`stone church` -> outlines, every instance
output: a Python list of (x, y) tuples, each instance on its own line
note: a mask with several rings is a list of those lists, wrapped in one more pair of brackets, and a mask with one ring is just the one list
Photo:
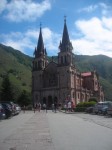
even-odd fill
[(41, 104), (46, 103), (49, 108), (51, 107), (52, 103), (56, 102), (59, 103), (63, 104), (67, 101), (71, 100), (75, 105), (79, 103), (80, 102), (88, 101), (90, 97), (96, 97), (98, 101), (103, 101), (104, 99), (104, 92), (103, 94), (102, 88), (99, 82), (99, 78), (97, 73), (96, 71), (88, 72), (84, 72), (82, 73), (78, 71), (75, 65), (75, 60), (73, 52), (73, 47), (69, 37), (66, 21), (66, 18), (64, 21), (64, 27), (63, 31), (62, 40), (59, 45), (58, 61), (56, 62), (52, 59), (49, 63), (46, 49), (44, 45), (41, 26), (38, 40), (37, 47), (35, 48), (33, 61), (32, 76), (32, 91), (33, 103), (36, 104), (40, 102)]

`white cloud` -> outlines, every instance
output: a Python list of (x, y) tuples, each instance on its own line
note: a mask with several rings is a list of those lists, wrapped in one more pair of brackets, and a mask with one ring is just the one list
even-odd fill
[(6, 1), (7, 0), (2, 0), (2, 4), (3, 3), (0, 10), (1, 10), (2, 13), (4, 9), (5, 13), (5, 14), (2, 15), (9, 20), (14, 22), (29, 21), (35, 21), (35, 20), (43, 15), (45, 11), (49, 10), (51, 9), (51, 5), (49, 0), (44, 0), (43, 2), (39, 3), (35, 2), (32, 0), (11, 0), (9, 3), (8, 0)]
[(90, 5), (86, 7), (82, 8), (78, 10), (79, 14), (81, 12), (85, 12), (89, 13), (97, 10), (100, 10), (102, 15), (106, 15), (104, 16), (111, 14), (112, 12), (111, 7), (108, 5), (102, 2), (101, 2), (99, 3), (98, 3), (94, 5)]
[[(38, 30), (36, 29), (31, 29), (33, 30), (29, 30), (23, 33), (19, 32), (13, 32), (9, 34), (5, 35), (7, 34), (1, 34), (0, 36), (0, 40), (1, 38), (3, 42), (2, 43), (8, 46), (10, 46), (23, 52), (24, 53), (28, 54), (33, 55), (34, 49), (37, 45), (39, 33), (39, 28)], [(44, 45), (46, 48), (48, 55), (57, 55), (59, 42), (60, 36), (60, 35), (52, 31), (49, 28), (45, 27), (47, 28), (43, 28), (42, 30)]]
[(98, 8), (98, 5), (91, 5), (89, 6), (78, 10), (78, 12), (92, 12)]
[(0, 13), (2, 13), (5, 8), (5, 7), (7, 3), (7, 1), (5, 0), (1, 0), (0, 3)]
[(73, 38), (72, 42), (74, 47), (74, 51), (76, 54), (76, 52), (81, 54), (88, 55), (93, 55), (102, 54), (106, 55), (110, 57), (112, 57), (112, 22), (112, 18), (107, 18), (103, 17), (101, 20), (95, 17), (87, 21), (85, 20), (79, 20), (75, 22), (75, 24), (80, 34), (83, 35), (82, 37), (75, 40)]

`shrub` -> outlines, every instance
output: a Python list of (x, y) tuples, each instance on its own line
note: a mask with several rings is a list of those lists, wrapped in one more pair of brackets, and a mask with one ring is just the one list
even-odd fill
[(86, 108), (87, 107), (76, 107), (75, 110), (77, 112), (84, 112)]
[(87, 101), (91, 102), (92, 101), (97, 102), (97, 98), (93, 97), (92, 97)]
[(76, 105), (75, 111), (82, 112), (84, 112), (87, 107), (90, 107), (96, 104), (96, 102), (92, 101), (88, 102), (82, 102)]

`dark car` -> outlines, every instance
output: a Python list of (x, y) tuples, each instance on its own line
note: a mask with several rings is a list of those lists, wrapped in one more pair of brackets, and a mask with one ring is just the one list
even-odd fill
[(95, 105), (93, 109), (93, 113), (98, 114), (102, 114), (106, 115), (107, 114), (107, 110), (111, 102), (109, 101), (105, 101), (103, 102), (99, 102)]
[(102, 107), (101, 112), (104, 116), (105, 115), (107, 114), (107, 110), (109, 109), (112, 104), (112, 102), (110, 101), (105, 101)]
[(100, 111), (103, 104), (103, 102), (99, 102), (96, 104), (95, 105), (93, 109), (93, 113), (98, 114)]
[(1, 103), (9, 104), (12, 110), (12, 115), (15, 115), (16, 113), (16, 108), (14, 102), (10, 101), (2, 101)]
[(94, 106), (89, 106), (91, 107), (86, 108), (85, 112), (88, 113), (93, 113), (93, 110)]
[(6, 118), (10, 118), (12, 115), (12, 110), (11, 106), (7, 103), (1, 103), (3, 107), (6, 117)]
[(108, 108), (107, 109), (107, 115), (108, 115), (112, 116), (112, 103), (110, 103)]
[(5, 116), (5, 111), (1, 103), (0, 105), (0, 120), (5, 119), (6, 115)]

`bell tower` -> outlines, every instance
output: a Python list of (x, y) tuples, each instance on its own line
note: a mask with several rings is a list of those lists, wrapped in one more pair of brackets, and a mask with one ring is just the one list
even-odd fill
[(72, 54), (73, 47), (71, 42), (70, 41), (67, 27), (66, 22), (66, 17), (64, 20), (64, 27), (63, 32), (62, 41), (60, 41), (59, 48), (60, 52), (58, 54), (58, 62), (59, 66), (64, 66), (73, 65), (73, 52)]
[(34, 56), (35, 57), (33, 61), (33, 70), (37, 71), (42, 70), (46, 67), (48, 61), (47, 60), (47, 55), (46, 48), (44, 48), (43, 37), (42, 36), (41, 25), (40, 27), (40, 31), (38, 41), (37, 47), (35, 47)]
[(40, 27), (39, 37), (38, 40), (37, 47), (35, 47), (34, 56), (34, 58), (32, 62), (33, 63), (32, 72), (32, 95), (33, 103), (36, 104), (40, 102), (41, 98), (41, 91), (43, 87), (43, 71), (47, 65), (48, 64), (47, 55), (46, 48), (44, 48), (44, 44), (43, 39), (41, 25)]
[(59, 86), (60, 98), (65, 99), (67, 99), (69, 96), (69, 99), (72, 99), (74, 94), (74, 84), (76, 84), (72, 81), (74, 81), (74, 75), (76, 71), (74, 63), (73, 64), (74, 58), (74, 54), (72, 53), (73, 47), (71, 42), (70, 41), (67, 27), (66, 22), (66, 17), (64, 20), (64, 26), (62, 38), (62, 41), (60, 41), (59, 48), (60, 52), (58, 54), (58, 70), (59, 82)]

